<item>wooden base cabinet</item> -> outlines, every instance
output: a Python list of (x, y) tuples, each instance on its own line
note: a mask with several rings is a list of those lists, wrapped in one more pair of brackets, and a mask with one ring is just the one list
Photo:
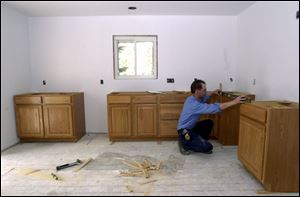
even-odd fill
[[(177, 127), (179, 118), (186, 98), (192, 94), (189, 92), (168, 91), (157, 94), (142, 92), (114, 92), (107, 95), (108, 117), (108, 124), (110, 140), (158, 139), (178, 139)], [(214, 123), (212, 134), (212, 139), (218, 139), (224, 145), (237, 145), (238, 141), (239, 125), (239, 106), (235, 106), (230, 109), (225, 110), (220, 114), (210, 114), (201, 116), (200, 120), (211, 119)], [(212, 95), (210, 98), (209, 103), (230, 101), (239, 95), (246, 95), (251, 101), (256, 96), (245, 93), (237, 92), (225, 92), (220, 96)]]
[(238, 153), (238, 158), (244, 165), (264, 186), (267, 191), (276, 192), (299, 192), (299, 110), (298, 103), (288, 102), (266, 101), (260, 101), (241, 105), (240, 110), (240, 117)]
[(14, 98), (15, 104), (16, 120), (18, 135), (21, 141), (78, 141), (85, 133), (84, 97), (83, 93), (34, 93), (30, 94), (16, 95)]
[(177, 131), (177, 123), (185, 100), (190, 94), (185, 92), (181, 93), (175, 92), (166, 92), (162, 94), (155, 94), (144, 92), (114, 92), (107, 95), (108, 115), (108, 120), (109, 136), (111, 141), (118, 140), (141, 140), (177, 139), (178, 136)]
[[(239, 133), (239, 124), (240, 108), (241, 104), (239, 104), (228, 108), (224, 110), (219, 114), (218, 115), (218, 134), (217, 138), (222, 145), (238, 145)], [(242, 95), (246, 96), (247, 100), (247, 102), (251, 102), (255, 99), (255, 95), (247, 93), (239, 92), (223, 92), (223, 93), (220, 97), (220, 101), (221, 103), (228, 102), (233, 100), (238, 96)]]
[[(209, 119), (213, 121), (215, 123), (214, 124), (210, 138), (213, 139), (218, 139), (221, 144), (224, 145), (238, 145), (239, 127), (240, 105), (236, 105), (222, 111), (221, 113), (214, 114), (210, 114), (202, 115), (200, 119), (201, 120)], [(239, 92), (230, 92), (222, 92), (222, 95), (212, 95), (209, 100), (208, 103), (216, 103), (214, 102), (222, 103), (231, 101), (240, 95), (244, 95), (248, 98), (247, 102), (251, 102), (255, 99), (255, 95), (247, 93)]]

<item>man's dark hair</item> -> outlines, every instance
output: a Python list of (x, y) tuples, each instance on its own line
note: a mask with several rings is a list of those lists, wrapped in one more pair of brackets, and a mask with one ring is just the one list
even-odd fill
[(202, 84), (206, 84), (203, 80), (195, 79), (191, 85), (191, 93), (194, 94), (196, 90), (197, 89), (201, 90), (203, 88), (202, 85)]

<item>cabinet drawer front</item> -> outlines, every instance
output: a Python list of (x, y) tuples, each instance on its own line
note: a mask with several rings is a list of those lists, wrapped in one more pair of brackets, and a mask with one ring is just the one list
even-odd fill
[(108, 103), (130, 103), (131, 101), (131, 100), (130, 96), (108, 96)]
[(167, 94), (165, 95), (160, 95), (160, 103), (184, 103), (187, 97), (191, 95), (189, 94)]
[(71, 102), (71, 97), (69, 96), (44, 96), (43, 99), (44, 103), (47, 104), (70, 104)]
[(133, 103), (156, 103), (156, 96), (133, 96)]
[(169, 119), (178, 120), (183, 107), (183, 104), (161, 104), (160, 107), (160, 119)]
[(41, 104), (41, 97), (39, 96), (23, 96), (21, 97), (15, 97), (15, 103), (18, 104)]
[(244, 115), (245, 116), (258, 121), (264, 123), (266, 122), (266, 110), (256, 107), (250, 104), (243, 104), (241, 105), (240, 106), (240, 114)]
[(159, 134), (160, 136), (171, 137), (177, 137), (178, 135), (177, 131), (177, 127), (178, 121), (176, 120), (161, 120), (159, 124), (160, 128)]

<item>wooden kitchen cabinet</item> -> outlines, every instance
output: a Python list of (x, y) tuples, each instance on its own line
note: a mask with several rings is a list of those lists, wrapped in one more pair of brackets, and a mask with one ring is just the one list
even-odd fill
[(107, 95), (108, 113), (108, 120), (109, 136), (111, 141), (116, 140), (133, 140), (164, 139), (177, 139), (178, 136), (177, 131), (177, 123), (185, 100), (189, 93), (183, 92), (165, 92), (162, 94), (156, 94), (144, 92), (114, 92)]
[(16, 122), (18, 135), (21, 141), (78, 141), (85, 133), (84, 98), (83, 93), (34, 93), (30, 94), (14, 95)]
[[(179, 118), (186, 98), (192, 94), (190, 92), (180, 91), (168, 91), (156, 94), (145, 92), (114, 92), (107, 95), (108, 115), (108, 124), (110, 140), (143, 139), (178, 139), (177, 127)], [(239, 105), (230, 110), (225, 110), (220, 114), (214, 114), (202, 115), (200, 120), (207, 119), (211, 119), (214, 123), (212, 134), (212, 139), (219, 139), (223, 145), (237, 145), (238, 140), (239, 120)], [(243, 94), (245, 93), (233, 92), (223, 92), (225, 93), (221, 96), (212, 95), (208, 103), (232, 101), (238, 94)], [(249, 98), (254, 99), (254, 95), (247, 94)]]
[(289, 102), (265, 101), (260, 101), (241, 105), (240, 110), (240, 120), (239, 131), (240, 129), (238, 148), (238, 158), (244, 165), (264, 186), (266, 190), (273, 192), (299, 192), (299, 110), (298, 103)]
[[(235, 105), (224, 110), (220, 113), (214, 114), (210, 114), (202, 115), (199, 120), (203, 120), (208, 119), (212, 120), (214, 124), (210, 138), (213, 139), (218, 139), (221, 144), (224, 145), (237, 145), (238, 143), (239, 127), (239, 106), (241, 105)], [(214, 102), (222, 103), (231, 101), (240, 95), (244, 95), (248, 98), (247, 102), (251, 102), (255, 99), (255, 95), (247, 93), (239, 92), (224, 91), (221, 95), (211, 95), (210, 100), (209, 98), (208, 103), (216, 103)]]
[[(215, 116), (217, 116), (216, 118), (218, 122), (217, 125), (217, 136), (216, 136), (219, 141), (222, 145), (238, 145), (239, 133), (240, 110), (240, 106), (244, 104), (239, 104), (228, 108), (224, 110), (220, 113)], [(237, 97), (241, 95), (245, 95), (247, 98), (247, 102), (251, 102), (255, 99), (255, 95), (247, 93), (239, 92), (223, 92), (219, 99), (220, 102), (222, 103), (231, 101)]]

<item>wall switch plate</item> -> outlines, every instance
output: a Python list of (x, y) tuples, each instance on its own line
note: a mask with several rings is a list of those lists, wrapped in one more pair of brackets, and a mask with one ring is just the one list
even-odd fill
[(167, 78), (167, 83), (174, 83), (174, 78)]

